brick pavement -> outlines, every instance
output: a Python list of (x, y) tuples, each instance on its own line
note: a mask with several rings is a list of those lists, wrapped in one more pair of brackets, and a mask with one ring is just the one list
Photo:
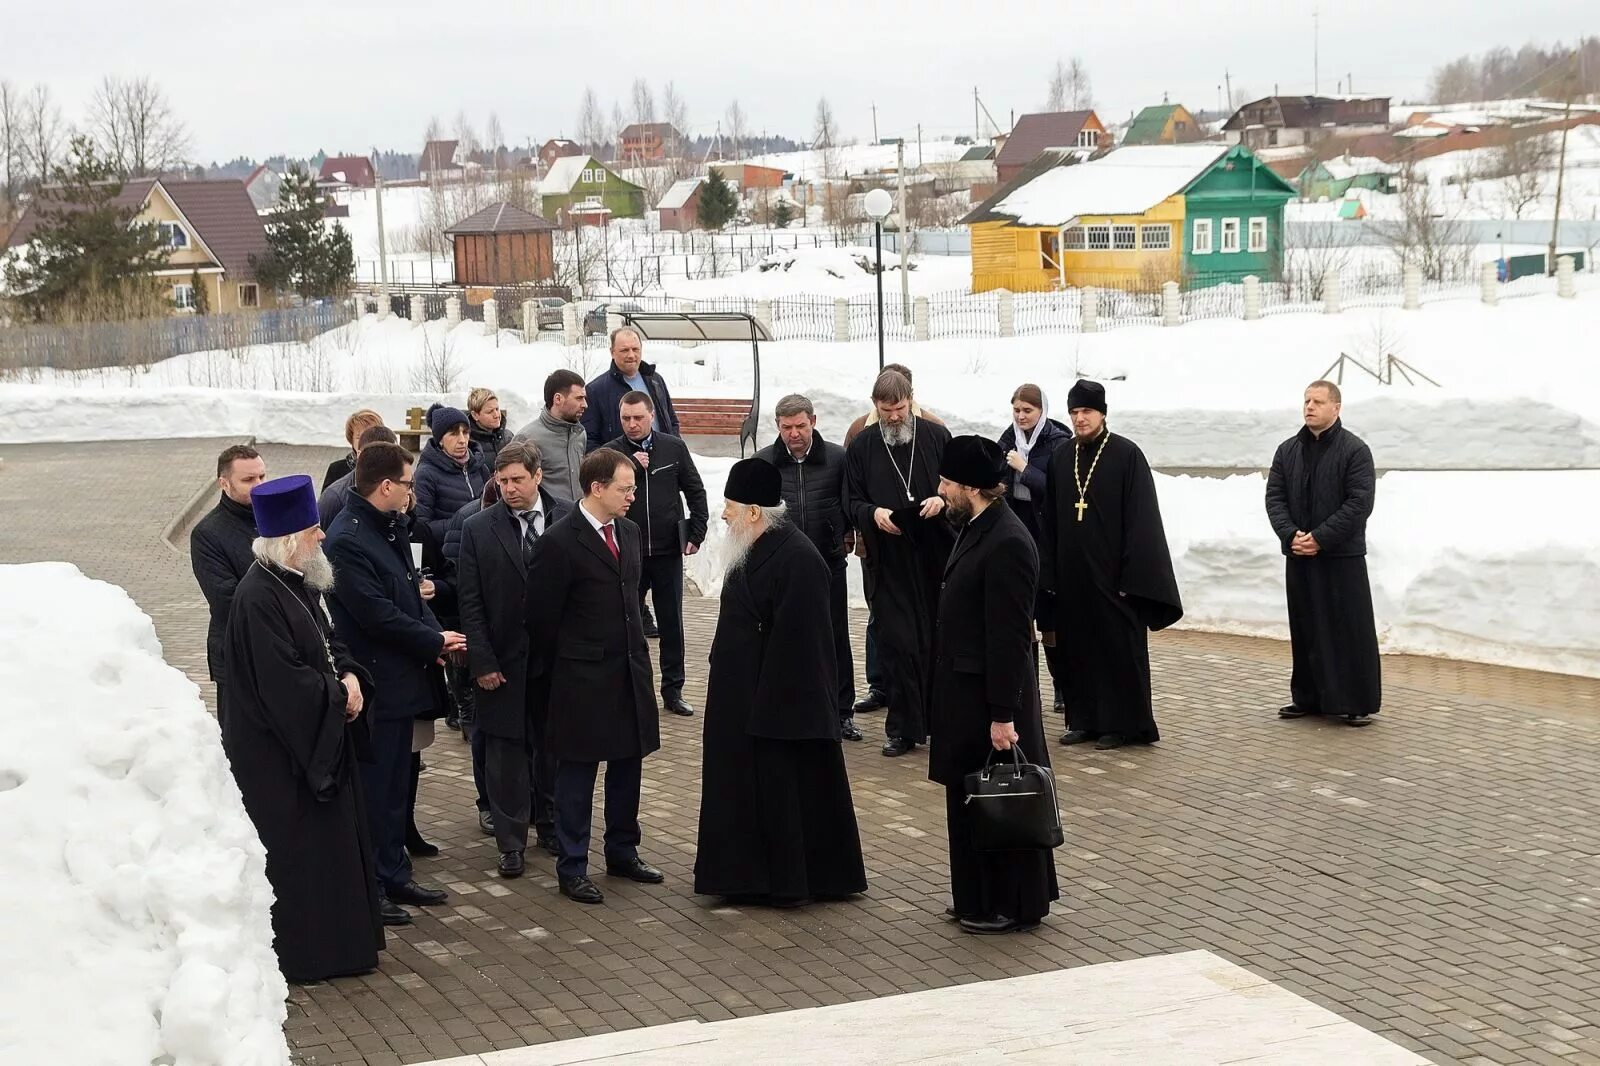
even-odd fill
[[(864, 900), (785, 912), (729, 908), (689, 895), (698, 795), (698, 719), (663, 721), (663, 750), (646, 761), (645, 854), (669, 875), (659, 888), (607, 881), (608, 904), (586, 909), (559, 899), (548, 866), (515, 883), (493, 877), (493, 846), (477, 833), (465, 744), (447, 734), (430, 750), (418, 820), (445, 851), (418, 871), (452, 890), (452, 900), (393, 936), (380, 973), (293, 990), (287, 1032), (304, 1064), (409, 1062), (689, 1018), (712, 1020), (1191, 948), (1207, 948), (1439, 1063), (1600, 1062), (1600, 974), (1596, 973), (1600, 782), (1600, 682), (1429, 660), (1386, 657), (1386, 709), (1371, 729), (1273, 718), (1287, 688), (1287, 649), (1272, 642), (1171, 632), (1152, 644), (1162, 744), (1110, 753), (1054, 748), (1069, 843), (1057, 853), (1063, 899), (1040, 933), (1020, 938), (969, 938), (938, 919), (946, 899), (941, 798), (920, 755), (886, 761), (872, 744), (845, 745), (872, 886)], [(156, 621), (170, 660), (193, 673), (203, 657), (204, 612), (184, 558), (162, 545), (157, 532), (203, 482), (216, 441), (0, 448), (0, 561), (64, 557), (127, 588)], [(109, 456), (123, 491), (113, 501), (60, 508), (76, 463)], [(714, 602), (689, 603), (690, 701), (701, 705)], [(270, 451), (272, 470), (320, 470), (331, 450)], [(881, 733), (881, 714), (862, 721), (869, 734)]]

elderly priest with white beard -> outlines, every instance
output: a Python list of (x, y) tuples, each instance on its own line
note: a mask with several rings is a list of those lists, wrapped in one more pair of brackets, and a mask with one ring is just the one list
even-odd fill
[(806, 535), (786, 521), (781, 475), (774, 465), (753, 456), (732, 466), (725, 489), (726, 571), (712, 650), (704, 730), (701, 808), (694, 891), (751, 904), (787, 907), (818, 899), (836, 899), (866, 891), (866, 880), (852, 798), (841, 746), (835, 652), (830, 617), (829, 567)]
[(271, 915), (279, 967), (289, 981), (304, 982), (373, 971), (384, 943), (366, 814), (354, 761), (367, 736), (361, 713), (370, 679), (334, 635), (319, 595), (333, 586), (333, 570), (322, 550), (316, 493), (309, 475), (292, 475), (257, 485), (250, 496), (259, 537), (251, 544), (254, 561), (236, 587), (224, 637), (228, 714), (222, 723), (222, 741), (246, 809), (267, 852), (267, 875), (275, 894)]

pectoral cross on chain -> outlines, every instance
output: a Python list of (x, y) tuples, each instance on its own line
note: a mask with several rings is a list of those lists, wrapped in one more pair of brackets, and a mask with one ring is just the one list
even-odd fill
[(1087, 500), (1081, 497), (1074, 506), (1077, 512), (1076, 521), (1083, 522), (1084, 514), (1088, 507)]

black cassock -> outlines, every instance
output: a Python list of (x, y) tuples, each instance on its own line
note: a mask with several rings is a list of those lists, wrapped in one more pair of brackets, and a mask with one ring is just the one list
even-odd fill
[(384, 942), (365, 806), (355, 766), (357, 747), (364, 744), (364, 718), (345, 723), (346, 691), (339, 678), (349, 671), (361, 680), (364, 695), (370, 692), (367, 675), (332, 636), (319, 596), (297, 574), (256, 564), (243, 576), (235, 593), (225, 636), (229, 714), (223, 724), (223, 744), (246, 809), (267, 852), (266, 873), (276, 896), (272, 910), (274, 945), (283, 974), (291, 980), (308, 981), (374, 970)]
[(786, 524), (759, 537), (744, 563), (725, 577), (712, 651), (704, 730), (701, 809), (694, 889), (699, 894), (761, 898), (776, 902), (844, 896), (866, 891), (866, 880), (852, 798), (840, 741), (835, 657), (830, 618), (830, 568), (805, 535)]
[[(1055, 627), (1064, 671), (1063, 681), (1068, 727), (1095, 736), (1117, 734), (1132, 742), (1150, 743), (1160, 739), (1152, 708), (1147, 632), (1167, 628), (1183, 615), (1150, 467), (1137, 445), (1122, 436), (1105, 432), (1093, 442), (1066, 442), (1057, 449), (1050, 461), (1041, 550), (1041, 586), (1049, 592), (1039, 624), (1042, 631)], [(1086, 509), (1079, 521), (1077, 483), (1086, 480)]]
[(861, 430), (847, 450), (845, 480), (846, 513), (867, 544), (864, 565), (872, 570), (872, 610), (878, 655), (889, 691), (886, 735), (921, 742), (927, 737), (934, 630), (942, 572), (955, 535), (945, 519), (921, 520), (903, 516), (901, 536), (886, 534), (877, 527), (873, 515), (878, 506), (900, 513), (937, 494), (939, 464), (951, 434), (942, 426), (919, 418), (914, 421), (915, 439), (910, 443), (888, 448), (878, 422)]

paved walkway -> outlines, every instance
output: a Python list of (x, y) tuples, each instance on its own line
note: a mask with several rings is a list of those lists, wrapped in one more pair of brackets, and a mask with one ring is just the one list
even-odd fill
[[(665, 718), (662, 751), (646, 760), (645, 855), (668, 873), (664, 887), (607, 882), (608, 905), (585, 909), (558, 898), (549, 868), (512, 883), (493, 877), (494, 849), (477, 831), (465, 745), (446, 735), (429, 753), (419, 820), (445, 850), (418, 873), (451, 889), (452, 900), (394, 936), (379, 974), (294, 990), (287, 1030), (306, 1064), (415, 1062), (671, 1021), (721, 1019), (1191, 949), (1207, 949), (1437, 1062), (1600, 1062), (1600, 928), (1595, 911), (1600, 894), (1600, 682), (1429, 660), (1386, 658), (1386, 709), (1370, 729), (1273, 718), (1287, 685), (1287, 649), (1272, 642), (1170, 632), (1151, 644), (1162, 744), (1110, 753), (1055, 749), (1069, 843), (1057, 853), (1063, 899), (1040, 933), (1020, 938), (970, 938), (940, 920), (946, 894), (941, 792), (926, 779), (923, 756), (884, 760), (871, 744), (845, 745), (872, 886), (864, 900), (785, 912), (723, 908), (689, 894), (698, 803), (699, 719)], [(206, 479), (220, 441), (0, 447), (0, 562), (65, 558), (128, 589), (156, 622), (170, 661), (196, 676), (203, 662), (204, 610), (184, 556), (163, 544), (160, 532)], [(714, 601), (688, 604), (689, 700), (704, 704), (704, 657), (715, 621)], [(332, 450), (269, 448), (271, 471), (322, 470)], [(861, 724), (881, 734), (881, 715)]]

